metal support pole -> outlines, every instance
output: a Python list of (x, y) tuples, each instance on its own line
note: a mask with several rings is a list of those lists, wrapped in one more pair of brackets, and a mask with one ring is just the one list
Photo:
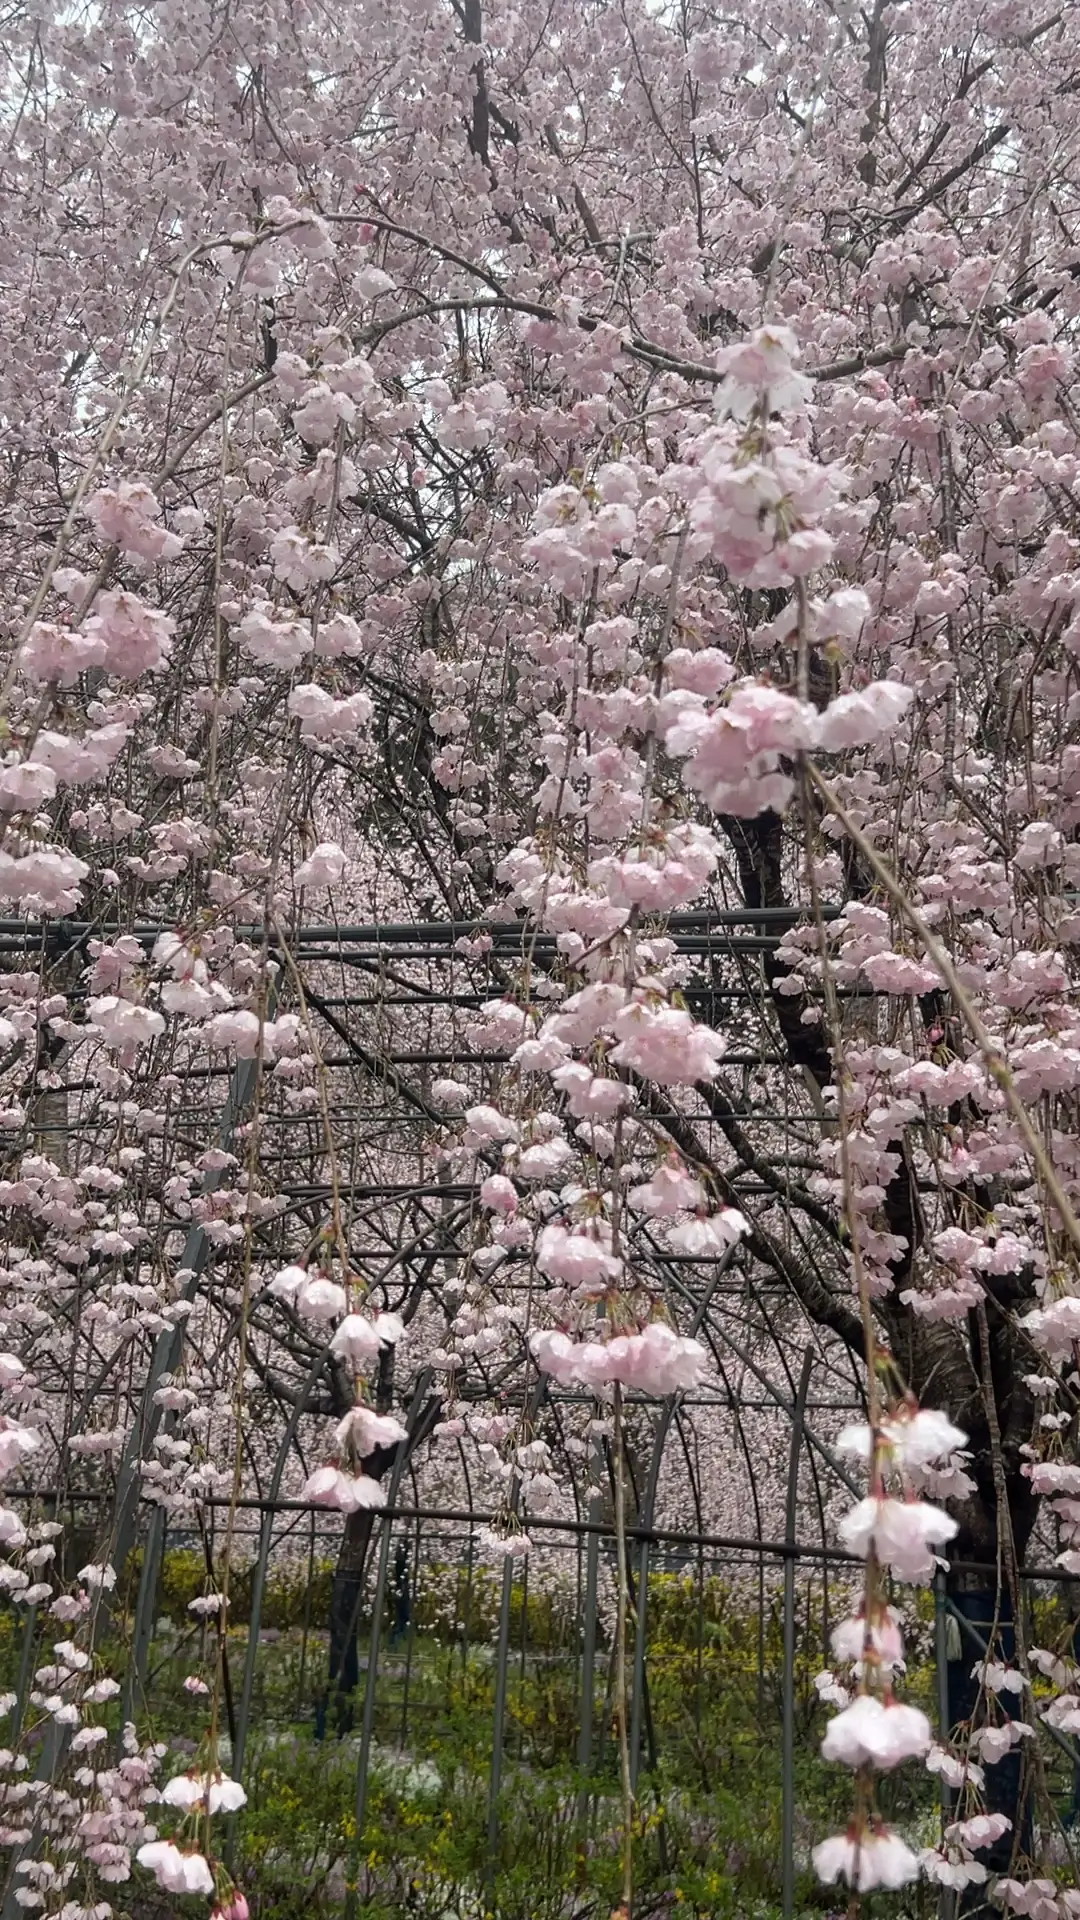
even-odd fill
[[(948, 1741), (950, 1728), (948, 1674), (948, 1608), (945, 1570), (939, 1568), (934, 1577), (936, 1686), (938, 1706), (939, 1738), (944, 1746)], [(953, 1920), (956, 1904), (954, 1891), (944, 1885), (939, 1888), (938, 1912), (940, 1920)], [(943, 1825), (950, 1817), (952, 1802), (951, 1790), (942, 1775), (940, 1793)]]
[[(356, 1776), (354, 1878), (346, 1896), (344, 1920), (356, 1920), (359, 1905), (357, 1885), (366, 1812), (370, 1758), (377, 1689), (377, 1677), (382, 1619), (385, 1602), (393, 1524), (387, 1517), (382, 1524), (379, 1556), (373, 1601), (362, 1726)], [(430, 1370), (424, 1370), (417, 1383), (407, 1422), (410, 1440), (402, 1443), (392, 1469), (388, 1487), (387, 1508), (394, 1508), (412, 1444), (425, 1428), (423, 1411), (431, 1380)]]
[[(499, 1830), (499, 1798), (501, 1790), (505, 1732), (505, 1715), (509, 1654), (510, 1610), (513, 1582), (513, 1556), (505, 1555), (503, 1565), (497, 1656), (491, 1767), (489, 1783), (486, 1880), (489, 1897), (493, 1891)], [(548, 1389), (548, 1376), (538, 1374), (524, 1410), (523, 1431), (527, 1433), (533, 1428)], [(510, 1485), (507, 1504), (510, 1515), (517, 1517), (522, 1478), (516, 1473)]]
[(24, 1626), (18, 1676), (16, 1684), (16, 1703), (13, 1709), (8, 1735), (11, 1747), (16, 1749), (20, 1737), (29, 1691), (30, 1677), (33, 1670), (38, 1606), (32, 1605), (27, 1608)]
[[(588, 1534), (586, 1543), (580, 1703), (580, 1725), (577, 1758), (578, 1767), (584, 1777), (591, 1770), (594, 1719), (595, 1715), (595, 1673), (598, 1573), (600, 1534), (598, 1529)], [(589, 1503), (589, 1516), (599, 1528), (601, 1517), (601, 1498), (599, 1488), (599, 1442), (593, 1438), (593, 1489)]]
[(163, 1508), (156, 1506), (151, 1516), (144, 1551), (135, 1610), (129, 1670), (125, 1678), (122, 1698), (121, 1725), (135, 1719), (137, 1704), (144, 1692), (153, 1634), (161, 1565), (164, 1551), (165, 1515)]
[(782, 1817), (782, 1909), (784, 1920), (791, 1920), (794, 1913), (794, 1831), (795, 1809), (794, 1764), (795, 1701), (795, 1592), (798, 1477), (803, 1438), (806, 1404), (814, 1356), (813, 1345), (808, 1345), (805, 1351), (793, 1412), (786, 1504), (783, 1628)]
[(248, 1636), (231, 1771), (234, 1778), (241, 1781), (253, 1696), (262, 1610), (267, 1582), (276, 1503), (295, 1433), (312, 1391), (329, 1358), (328, 1350), (324, 1350), (314, 1361), (293, 1405), (277, 1454), (269, 1488), (269, 1498), (261, 1522), (259, 1548), (254, 1570), (249, 1613)]
[[(631, 1785), (636, 1796), (640, 1764), (641, 1737), (646, 1693), (646, 1652), (650, 1540), (646, 1537), (641, 1540), (638, 1553), (638, 1573), (636, 1597), (636, 1623), (631, 1705), (630, 1746)], [(675, 1400), (672, 1396), (663, 1407), (654, 1439), (645, 1489), (639, 1508), (639, 1525), (644, 1532), (652, 1527), (656, 1494), (665, 1445), (675, 1408)]]
[[(117, 1479), (110, 1563), (119, 1576), (134, 1544), (137, 1526), (142, 1464), (165, 1419), (163, 1411), (154, 1401), (163, 1373), (175, 1371), (184, 1350), (185, 1324), (182, 1320), (157, 1338), (143, 1394), (142, 1406), (126, 1444)], [(251, 1101), (258, 1084), (259, 1059), (240, 1060), (233, 1074), (218, 1134), (218, 1145), (228, 1149), (240, 1114)], [(210, 1251), (210, 1243), (202, 1227), (196, 1224), (188, 1232), (179, 1266), (190, 1274), (180, 1298), (193, 1303)], [(224, 1173), (211, 1170), (203, 1178), (201, 1194), (210, 1195), (221, 1183)], [(156, 1589), (157, 1571), (150, 1566), (149, 1541), (144, 1571)], [(97, 1617), (104, 1624), (103, 1608)], [(267, 1017), (272, 1017), (272, 1002)]]
[(513, 1557), (508, 1554), (504, 1557), (500, 1606), (491, 1766), (490, 1770), (485, 1877), (489, 1898), (494, 1885), (499, 1832), (499, 1799), (501, 1791), (504, 1748), (505, 1718), (509, 1656), (510, 1614), (514, 1568)]

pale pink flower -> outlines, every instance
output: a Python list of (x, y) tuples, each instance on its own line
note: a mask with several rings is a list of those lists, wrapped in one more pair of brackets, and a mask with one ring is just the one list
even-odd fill
[(371, 719), (374, 709), (372, 699), (360, 690), (342, 699), (336, 699), (323, 688), (313, 684), (293, 688), (287, 703), (289, 713), (300, 720), (300, 738), (304, 741), (352, 742)]
[(952, 1754), (946, 1749), (935, 1743), (930, 1748), (925, 1760), (925, 1766), (929, 1772), (939, 1775), (949, 1787), (958, 1790), (969, 1784), (981, 1790), (985, 1783), (985, 1774), (982, 1768), (966, 1756), (960, 1758)]
[(936, 1884), (951, 1888), (960, 1889), (966, 1886), (984, 1883), (988, 1877), (988, 1868), (966, 1855), (961, 1848), (923, 1848), (918, 1855), (920, 1868), (927, 1879)]
[(210, 1913), (209, 1920), (250, 1920), (250, 1908), (245, 1896), (238, 1888), (233, 1887), (231, 1894), (217, 1904)]
[(165, 1032), (166, 1023), (162, 1015), (148, 1007), (130, 1002), (112, 994), (89, 1000), (87, 1010), (90, 1023), (101, 1035), (107, 1046), (124, 1054), (131, 1054)]
[(684, 646), (670, 650), (665, 659), (663, 667), (664, 681), (668, 687), (686, 689), (702, 696), (716, 695), (735, 678), (735, 671), (729, 655), (716, 648), (703, 648), (694, 652)]
[(203, 1031), (205, 1043), (211, 1050), (232, 1051), (239, 1059), (254, 1059), (259, 1052), (260, 1038), (265, 1036), (266, 1026), (255, 1012), (247, 1009), (238, 1009), (224, 1012), (213, 1017)]
[(867, 1763), (881, 1770), (890, 1769), (905, 1759), (924, 1754), (932, 1744), (929, 1721), (920, 1710), (901, 1703), (880, 1701), (876, 1696), (865, 1694), (858, 1697), (829, 1723), (821, 1745), (822, 1758), (856, 1768)]
[[(903, 1469), (927, 1467), (965, 1445), (967, 1436), (952, 1424), (944, 1413), (931, 1409), (908, 1411), (902, 1408), (896, 1414), (883, 1421), (879, 1431), (879, 1441), (887, 1460), (891, 1458)], [(838, 1451), (853, 1454), (869, 1463), (873, 1432), (867, 1424), (844, 1426), (835, 1443)]]
[(246, 1804), (247, 1794), (241, 1785), (219, 1772), (200, 1775), (185, 1773), (172, 1777), (161, 1791), (161, 1802), (188, 1811), (193, 1809), (206, 1807), (210, 1813), (237, 1811)]
[(820, 1699), (825, 1704), (842, 1708), (849, 1704), (852, 1696), (849, 1689), (838, 1682), (831, 1671), (823, 1671), (814, 1676), (814, 1684)]
[(19, 657), (20, 670), (27, 679), (39, 685), (54, 684), (64, 688), (73, 687), (81, 674), (95, 667), (103, 667), (106, 659), (105, 641), (98, 633), (71, 630), (52, 623), (38, 621), (34, 625)]
[(529, 1345), (540, 1371), (550, 1374), (562, 1386), (568, 1385), (575, 1379), (575, 1369), (579, 1350), (577, 1344), (560, 1330), (538, 1330), (531, 1333)]
[(465, 1114), (466, 1126), (464, 1145), (474, 1151), (492, 1144), (516, 1140), (520, 1130), (517, 1120), (505, 1116), (492, 1106), (484, 1104), (469, 1108)]
[(122, 479), (95, 492), (85, 502), (84, 511), (102, 539), (153, 564), (173, 559), (182, 551), (183, 540), (157, 524), (162, 510), (158, 498), (147, 484)]
[(155, 1841), (141, 1846), (136, 1853), (136, 1859), (140, 1865), (153, 1873), (159, 1885), (168, 1891), (181, 1894), (193, 1893), (212, 1894), (214, 1890), (213, 1876), (205, 1858), (200, 1852), (183, 1852), (170, 1841)]
[(0, 898), (17, 902), (24, 912), (70, 913), (79, 902), (82, 884), (90, 870), (86, 863), (72, 854), (53, 849), (41, 849), (16, 858), (0, 851)]
[(126, 723), (114, 722), (88, 731), (80, 736), (43, 730), (37, 737), (34, 746), (35, 763), (52, 770), (61, 784), (72, 785), (92, 784), (104, 778), (128, 741), (130, 729)]
[(817, 729), (817, 746), (827, 752), (869, 745), (896, 729), (910, 708), (915, 696), (913, 688), (895, 681), (874, 682), (862, 690), (843, 694), (831, 702), (819, 717)]
[(13, 1509), (0, 1507), (0, 1546), (13, 1550), (25, 1545), (28, 1535), (19, 1514)]
[(1014, 864), (1022, 870), (1029, 871), (1053, 868), (1061, 864), (1064, 854), (1064, 840), (1062, 834), (1050, 821), (1029, 822), (1021, 831), (1013, 857)]
[(1071, 1354), (1075, 1342), (1080, 1339), (1080, 1297), (1065, 1295), (1043, 1309), (1036, 1309), (1024, 1316), (1020, 1324), (1026, 1329), (1034, 1343), (1043, 1351), (1055, 1357), (1066, 1357)]
[(1012, 1821), (1004, 1813), (983, 1813), (965, 1820), (953, 1823), (946, 1827), (945, 1834), (946, 1840), (958, 1843), (970, 1849), (977, 1850), (993, 1844), (1006, 1832), (1011, 1829)]
[(396, 1312), (380, 1312), (375, 1315), (374, 1325), (381, 1343), (394, 1346), (404, 1337), (406, 1329), (403, 1319)]
[(378, 1448), (392, 1446), (408, 1439), (407, 1431), (400, 1421), (388, 1414), (381, 1414), (366, 1406), (359, 1405), (348, 1412), (337, 1426), (335, 1433), (335, 1445), (343, 1450), (350, 1447), (358, 1459), (365, 1459)]
[(341, 1357), (361, 1365), (366, 1365), (377, 1356), (381, 1342), (374, 1323), (361, 1314), (349, 1313), (341, 1322), (334, 1334), (331, 1344), (331, 1351)]
[(1011, 1719), (997, 1726), (984, 1725), (973, 1732), (970, 1743), (972, 1749), (984, 1763), (991, 1765), (996, 1764), (1016, 1745), (1024, 1739), (1033, 1737), (1033, 1729), (1027, 1722)]
[(574, 1160), (574, 1152), (568, 1141), (560, 1136), (531, 1144), (512, 1157), (511, 1163), (515, 1175), (524, 1180), (550, 1182), (561, 1176)]
[(565, 1096), (570, 1113), (579, 1118), (609, 1120), (623, 1111), (637, 1099), (635, 1090), (622, 1081), (595, 1074), (586, 1066), (578, 1062), (571, 1061), (556, 1066), (551, 1075), (552, 1083)]
[(323, 888), (337, 886), (343, 878), (347, 863), (346, 856), (341, 848), (332, 843), (327, 842), (318, 844), (311, 854), (295, 871), (294, 880), (297, 887)]
[(813, 1848), (813, 1862), (818, 1878), (828, 1885), (840, 1879), (863, 1893), (879, 1888), (894, 1890), (916, 1879), (918, 1874), (918, 1862), (915, 1854), (893, 1830), (878, 1824), (874, 1828), (832, 1837)]
[(588, 1228), (574, 1230), (552, 1223), (541, 1230), (536, 1243), (536, 1264), (541, 1272), (586, 1294), (601, 1293), (618, 1284), (623, 1272), (623, 1261), (610, 1252), (611, 1234), (606, 1224), (595, 1222)]
[(470, 1096), (470, 1089), (465, 1083), (442, 1077), (432, 1083), (430, 1098), (434, 1107), (444, 1110), (462, 1111)]
[(0, 811), (10, 812), (33, 811), (56, 796), (57, 777), (53, 768), (32, 762), (22, 762), (0, 771)]
[(283, 580), (298, 593), (311, 583), (331, 579), (340, 563), (340, 555), (333, 547), (308, 539), (298, 527), (281, 529), (271, 542), (269, 552), (276, 577)]
[(710, 1215), (698, 1214), (687, 1220), (678, 1222), (669, 1232), (668, 1239), (673, 1248), (696, 1258), (723, 1257), (740, 1238), (750, 1232), (750, 1226), (744, 1215), (736, 1208), (724, 1208)]
[(305, 1317), (324, 1324), (347, 1312), (347, 1295), (344, 1287), (321, 1274), (308, 1275), (297, 1289), (293, 1301), (296, 1311)]
[(662, 1396), (697, 1385), (704, 1373), (708, 1357), (705, 1347), (692, 1337), (679, 1335), (663, 1321), (652, 1321), (640, 1334), (629, 1338), (618, 1376), (626, 1383), (652, 1395)]
[(87, 635), (102, 642), (104, 649), (104, 665), (109, 672), (122, 679), (135, 680), (144, 673), (158, 671), (167, 661), (171, 652), (175, 624), (171, 618), (147, 606), (130, 593), (116, 591), (100, 595), (96, 605), (96, 611), (86, 623)]
[(386, 1505), (386, 1490), (376, 1481), (367, 1476), (350, 1474), (330, 1464), (315, 1470), (308, 1478), (301, 1490), (300, 1499), (313, 1505), (348, 1513), (364, 1509), (376, 1509)]
[(353, 289), (362, 300), (369, 301), (394, 290), (396, 284), (391, 276), (373, 263), (367, 263), (354, 274), (352, 281)]
[(893, 1570), (902, 1581), (917, 1582), (925, 1580), (933, 1573), (937, 1561), (933, 1549), (948, 1542), (958, 1531), (957, 1522), (939, 1509), (925, 1503), (867, 1496), (839, 1523), (838, 1534), (847, 1550), (864, 1557), (873, 1549), (879, 1559)]
[(311, 383), (306, 391), (303, 404), (295, 409), (292, 416), (295, 429), (302, 439), (315, 446), (327, 446), (335, 437), (340, 422), (350, 425), (357, 415), (356, 402), (344, 392), (335, 393), (325, 381)]
[(866, 593), (860, 588), (841, 588), (830, 593), (818, 612), (817, 628), (819, 635), (836, 635), (851, 640), (857, 640), (871, 612), (870, 602)]
[(489, 1177), (481, 1184), (479, 1197), (482, 1205), (498, 1215), (505, 1217), (515, 1213), (519, 1204), (519, 1196), (512, 1181), (501, 1175), (494, 1175)]
[(922, 995), (940, 988), (941, 982), (937, 970), (905, 955), (890, 951), (873, 954), (862, 961), (862, 971), (869, 984), (878, 992), (906, 995)]
[(308, 627), (300, 622), (279, 619), (273, 607), (266, 603), (260, 603), (241, 619), (237, 627), (237, 636), (246, 652), (258, 663), (287, 671), (294, 669), (312, 648), (312, 639)]
[(610, 1052), (610, 1060), (664, 1086), (693, 1084), (714, 1079), (726, 1045), (720, 1036), (697, 1022), (683, 1009), (638, 1000), (616, 1013), (613, 1024), (618, 1043)]
[(721, 350), (717, 357), (717, 366), (726, 376), (717, 390), (716, 405), (718, 413), (726, 413), (739, 420), (747, 419), (755, 406), (762, 406), (768, 412), (804, 412), (813, 392), (812, 381), (794, 370), (794, 362), (800, 357), (796, 336), (789, 327), (772, 322), (757, 329), (745, 339)]
[(649, 1181), (630, 1189), (627, 1197), (630, 1207), (656, 1217), (665, 1217), (704, 1206), (705, 1194), (700, 1182), (693, 1178), (683, 1166), (663, 1161), (654, 1171)]
[(1009, 1692), (1019, 1695), (1023, 1693), (1025, 1685), (1024, 1675), (1018, 1670), (1006, 1667), (1002, 1662), (988, 1660), (976, 1662), (971, 1671), (972, 1677), (978, 1679), (987, 1690), (994, 1693)]
[(16, 1421), (5, 1417), (0, 1419), (0, 1477), (4, 1477), (21, 1464), (25, 1458), (40, 1450), (42, 1443), (41, 1435), (33, 1428), (23, 1425)]
[(292, 1302), (300, 1286), (304, 1285), (308, 1278), (306, 1269), (296, 1265), (289, 1265), (279, 1270), (268, 1283), (267, 1291), (272, 1297)]
[(903, 1665), (904, 1651), (899, 1618), (893, 1609), (887, 1606), (877, 1608), (868, 1636), (865, 1617), (861, 1614), (842, 1621), (833, 1629), (830, 1641), (836, 1660), (853, 1663), (860, 1672), (866, 1650), (867, 1640), (879, 1666), (890, 1670)]

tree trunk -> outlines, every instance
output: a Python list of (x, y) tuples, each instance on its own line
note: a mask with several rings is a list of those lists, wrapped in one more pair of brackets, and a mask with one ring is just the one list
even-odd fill
[(362, 1603), (366, 1558), (373, 1531), (373, 1511), (367, 1508), (346, 1517), (331, 1589), (329, 1624), (330, 1637), (327, 1691), (316, 1706), (317, 1738), (325, 1738), (329, 1711), (333, 1711), (335, 1732), (339, 1738), (353, 1729), (355, 1696), (359, 1678), (359, 1622)]

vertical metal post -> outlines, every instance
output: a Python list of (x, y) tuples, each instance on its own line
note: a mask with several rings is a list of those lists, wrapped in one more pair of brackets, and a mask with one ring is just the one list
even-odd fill
[[(504, 1750), (505, 1716), (509, 1654), (510, 1610), (513, 1582), (513, 1556), (504, 1556), (498, 1637), (492, 1754), (489, 1784), (486, 1881), (489, 1904), (494, 1885), (496, 1856), (499, 1831), (499, 1808)], [(527, 1433), (533, 1429), (548, 1388), (548, 1377), (539, 1373), (524, 1408), (523, 1431)], [(515, 1474), (510, 1485), (507, 1503), (509, 1514), (517, 1516), (521, 1490), (521, 1475)]]
[[(377, 1675), (382, 1619), (385, 1602), (393, 1521), (383, 1520), (378, 1564), (373, 1601), (361, 1738), (357, 1763), (354, 1854), (354, 1879), (346, 1896), (344, 1920), (356, 1920), (358, 1909), (358, 1882), (368, 1786), (369, 1767), (377, 1689)], [(402, 1443), (392, 1469), (387, 1490), (387, 1507), (395, 1507), (410, 1448), (424, 1432), (423, 1408), (432, 1377), (429, 1369), (424, 1371), (418, 1378), (406, 1425), (411, 1440)]]
[(294, 1403), (278, 1449), (261, 1523), (259, 1547), (253, 1574), (249, 1612), (248, 1637), (236, 1730), (236, 1739), (231, 1768), (232, 1776), (240, 1781), (242, 1775), (254, 1688), (262, 1610), (267, 1582), (276, 1505), (289, 1454), (300, 1418), (306, 1409), (312, 1389), (327, 1363), (328, 1351), (324, 1349), (312, 1364)]
[(20, 1736), (28, 1698), (30, 1679), (33, 1668), (37, 1620), (37, 1605), (32, 1605), (27, 1608), (24, 1626), (18, 1677), (16, 1684), (16, 1703), (12, 1713), (8, 1736), (11, 1747), (17, 1747)]
[(144, 1550), (134, 1618), (131, 1657), (122, 1697), (121, 1725), (136, 1718), (137, 1704), (144, 1692), (153, 1633), (161, 1567), (164, 1553), (165, 1515), (163, 1508), (156, 1506), (151, 1516)]
[(791, 1920), (794, 1913), (794, 1831), (795, 1809), (794, 1769), (795, 1692), (795, 1613), (796, 1533), (799, 1466), (804, 1432), (806, 1404), (814, 1355), (813, 1345), (808, 1344), (804, 1356), (793, 1412), (786, 1503), (783, 1624), (782, 1809), (782, 1909), (784, 1920)]
[[(527, 1674), (529, 1586), (528, 1577), (528, 1559), (526, 1558), (522, 1567), (521, 1598), (521, 1631), (519, 1673), (519, 1686), (523, 1697)], [(524, 1746), (524, 1721), (519, 1717), (518, 1724), (517, 1755), (518, 1761), (522, 1761)]]
[(475, 1540), (471, 1525), (467, 1545), (465, 1581), (462, 1605), (461, 1662), (463, 1674), (467, 1671), (472, 1604), (472, 1597), (475, 1551)]
[[(174, 1371), (184, 1351), (185, 1325), (181, 1322), (157, 1336), (139, 1412), (127, 1441), (117, 1478), (110, 1561), (119, 1576), (135, 1542), (143, 1461), (161, 1426), (171, 1424), (154, 1399), (163, 1373)], [(239, 1060), (232, 1077), (218, 1133), (218, 1145), (229, 1147), (238, 1118), (255, 1094), (260, 1066), (258, 1059)], [(187, 1233), (180, 1266), (190, 1274), (180, 1299), (193, 1303), (211, 1246), (201, 1225), (195, 1225)], [(203, 1175), (200, 1194), (209, 1195), (222, 1183), (223, 1172), (212, 1170)], [(156, 1591), (157, 1569), (150, 1564), (150, 1544), (148, 1540), (144, 1572)], [(99, 1609), (98, 1620), (103, 1629), (107, 1617), (106, 1609)], [(272, 995), (266, 1018), (272, 1018), (274, 1001)]]
[(645, 1692), (645, 1670), (649, 1553), (649, 1542), (644, 1540), (640, 1542), (636, 1602), (636, 1621), (632, 1695), (630, 1749), (631, 1783), (636, 1795), (640, 1765), (641, 1734)]
[[(934, 1577), (936, 1689), (939, 1724), (939, 1738), (944, 1745), (948, 1742), (950, 1729), (950, 1717), (948, 1679), (948, 1614), (945, 1571), (939, 1568)], [(942, 1781), (943, 1807), (949, 1808), (948, 1788)]]
[(580, 1718), (577, 1757), (580, 1785), (578, 1794), (576, 1843), (579, 1860), (583, 1861), (586, 1843), (590, 1793), (589, 1778), (593, 1765), (593, 1740), (595, 1716), (595, 1687), (598, 1573), (602, 1516), (601, 1478), (602, 1468), (602, 1446), (594, 1433), (591, 1449), (588, 1517), (593, 1526), (586, 1539), (585, 1569), (581, 1651)]
[[(950, 1719), (948, 1673), (948, 1608), (945, 1571), (939, 1568), (934, 1577), (935, 1628), (935, 1659), (939, 1730), (939, 1739), (943, 1745), (947, 1743), (950, 1730)], [(938, 1906), (939, 1920), (952, 1920), (956, 1904), (953, 1889), (941, 1886), (939, 1890)], [(952, 1803), (951, 1791), (942, 1776), (940, 1786), (940, 1794), (943, 1823), (950, 1818)]]
[(507, 1682), (509, 1657), (510, 1610), (513, 1582), (513, 1557), (508, 1554), (504, 1556), (499, 1621), (491, 1763), (489, 1785), (486, 1870), (485, 1877), (490, 1897), (494, 1884), (499, 1831), (499, 1799), (501, 1791)]
[(307, 1655), (311, 1625), (311, 1616), (314, 1579), (316, 1535), (316, 1509), (311, 1509), (308, 1558), (301, 1637), (301, 1646), (297, 1685), (296, 1712), (298, 1716), (304, 1712)]
[[(592, 1751), (595, 1710), (595, 1669), (599, 1551), (600, 1545), (599, 1532), (594, 1530), (588, 1535), (586, 1549), (580, 1695), (580, 1725), (577, 1758), (578, 1767), (583, 1775), (587, 1775), (592, 1765)], [(599, 1526), (599, 1497), (595, 1496), (590, 1502), (590, 1519)]]
[(399, 1742), (401, 1749), (405, 1749), (407, 1741), (408, 1715), (411, 1675), (415, 1644), (419, 1589), (420, 1553), (420, 1531), (417, 1523), (413, 1556), (412, 1581), (408, 1621), (402, 1703), (402, 1715)]
[[(640, 1764), (642, 1723), (646, 1710), (646, 1647), (650, 1542), (643, 1537), (639, 1544), (637, 1590), (635, 1599), (636, 1621), (630, 1728), (630, 1768), (632, 1789), (636, 1795)], [(667, 1438), (675, 1412), (678, 1395), (672, 1395), (663, 1404), (654, 1438), (644, 1490), (638, 1505), (638, 1527), (644, 1534), (652, 1527), (660, 1472)], [(732, 1250), (715, 1266), (710, 1283), (693, 1316), (690, 1330), (695, 1334), (699, 1331), (716, 1287), (731, 1261)], [(651, 1766), (655, 1766), (655, 1743), (650, 1722)]]

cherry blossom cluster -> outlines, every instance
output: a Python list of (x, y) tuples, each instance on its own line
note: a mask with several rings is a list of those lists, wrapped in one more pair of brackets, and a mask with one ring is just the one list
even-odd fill
[[(883, 1581), (924, 1580), (957, 1533), (986, 1556), (989, 1462), (1009, 1483), (1020, 1560), (1038, 1501), (1066, 1573), (1080, 1565), (1069, 1377), (1077, 1356), (1080, 784), (1076, 209), (1068, 195), (1078, 26), (1068, 8), (1035, 20), (1012, 4), (874, 9), (838, 37), (820, 9), (792, 36), (784, 8), (555, 7), (540, 47), (526, 9), (365, 8), (361, 25), (275, 0), (232, 7), (227, 47), (212, 20), (168, 0), (153, 14), (38, 6), (8, 23), (0, 408), (6, 588), (0, 746), (0, 1189), (1, 1587), (45, 1624), (3, 1789), (26, 1907), (79, 1920), (87, 1861), (107, 1887), (137, 1856), (168, 1892), (205, 1894), (222, 1920), (247, 1912), (206, 1835), (230, 1794), (211, 1737), (165, 1796), (177, 1833), (148, 1835), (160, 1759), (135, 1733), (98, 1772), (114, 1483), (178, 1517), (242, 1494), (247, 1443), (271, 1455), (294, 1412), (305, 1464), (288, 1486), (345, 1515), (386, 1502), (385, 1461), (403, 1459), (405, 1369), (435, 1379), (434, 1485), (471, 1446), (496, 1492), (492, 1551), (526, 1551), (529, 1514), (568, 1512), (566, 1473), (540, 1412), (544, 1394), (572, 1397), (568, 1447), (612, 1437), (627, 1398), (694, 1392), (726, 1323), (708, 1288), (724, 1262), (778, 1274), (827, 1340), (865, 1351), (867, 1323), (912, 1352), (921, 1400), (939, 1377), (984, 1379), (980, 1327), (1010, 1347), (1011, 1421), (1000, 1445), (974, 1399), (957, 1428), (897, 1396), (841, 1448), (871, 1475), (841, 1537), (868, 1565), (862, 1608), (837, 1633), (852, 1692), (825, 1740), (860, 1779), (855, 1827), (819, 1849), (819, 1870), (859, 1891), (909, 1880), (912, 1854), (873, 1811), (871, 1773), (920, 1754), (963, 1798), (922, 1867), (945, 1887), (980, 1883), (1003, 1816), (982, 1810), (980, 1771), (1035, 1729), (1074, 1730), (1076, 1679), (1060, 1648), (980, 1661), (978, 1714), (960, 1757), (891, 1696), (903, 1649)], [(448, 1006), (422, 1013), (423, 962), (336, 965), (301, 929), (451, 919)], [(796, 922), (759, 960), (694, 965), (667, 920), (742, 905)], [(82, 1575), (60, 1582), (55, 1528), (25, 1496), (57, 1485), (100, 1498), (100, 1545)], [(1008, 1909), (1061, 1920), (1076, 1895), (1017, 1862), (996, 1893)], [(424, 1287), (388, 1194), (425, 1195), (433, 1177), (448, 1198), (417, 1227)], [(63, 1750), (47, 1790), (20, 1764), (41, 1737)], [(227, 1595), (211, 1581), (196, 1616), (224, 1631)], [(491, 951), (507, 920), (523, 935), (512, 966)], [(221, 1677), (189, 1686), (216, 1726)], [(793, 1154), (778, 1108), (817, 1143)], [(372, 1246), (362, 1187), (382, 1193)]]

